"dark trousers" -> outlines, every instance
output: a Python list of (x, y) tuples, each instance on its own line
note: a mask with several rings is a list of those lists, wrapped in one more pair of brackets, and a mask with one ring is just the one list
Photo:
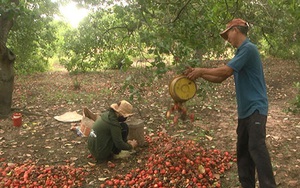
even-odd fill
[(256, 110), (252, 115), (244, 119), (239, 119), (238, 122), (237, 133), (238, 137), (237, 146), (237, 160), (239, 180), (243, 188), (255, 188), (255, 168), (257, 171), (260, 188), (275, 188), (276, 186), (269, 154), (265, 141), (266, 135), (266, 126), (267, 116), (262, 115)]
[[(128, 125), (126, 123), (122, 122), (120, 122), (120, 124), (122, 128), (122, 138), (124, 142), (127, 142), (127, 138), (129, 131)], [(114, 146), (113, 147), (112, 151), (114, 155), (115, 154), (119, 154), (121, 151), (121, 150)]]

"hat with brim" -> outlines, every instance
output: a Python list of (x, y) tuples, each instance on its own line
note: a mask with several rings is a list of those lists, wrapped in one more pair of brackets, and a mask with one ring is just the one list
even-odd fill
[(226, 29), (220, 33), (221, 37), (225, 39), (226, 40), (228, 39), (228, 35), (227, 35), (228, 33), (227, 32), (232, 28), (236, 26), (239, 26), (248, 27), (248, 23), (245, 21), (239, 18), (235, 19), (234, 19), (229, 22), (226, 26)]
[(133, 107), (132, 106), (130, 103), (125, 100), (120, 101), (119, 103), (115, 103), (110, 106), (113, 109), (117, 112), (121, 114), (124, 117), (128, 117), (134, 115), (132, 112)]

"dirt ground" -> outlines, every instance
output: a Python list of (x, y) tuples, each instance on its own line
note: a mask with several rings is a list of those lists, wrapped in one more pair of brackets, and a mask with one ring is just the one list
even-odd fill
[[(137, 152), (130, 158), (114, 161), (116, 168), (108, 168), (106, 164), (92, 166), (87, 162), (94, 162), (88, 157), (87, 138), (78, 136), (75, 132), (70, 130), (71, 126), (79, 125), (79, 122), (71, 123), (65, 123), (57, 121), (53, 117), (69, 111), (75, 111), (82, 115), (82, 108), (87, 107), (95, 113), (99, 114), (108, 108), (110, 104), (122, 99), (130, 100), (131, 94), (130, 89), (134, 89), (133, 101), (135, 114), (132, 118), (143, 119), (145, 126), (145, 135), (150, 135), (158, 131), (165, 131), (171, 135), (175, 135), (182, 139), (193, 139), (202, 144), (204, 148), (212, 148), (235, 153), (236, 135), (235, 131), (237, 119), (233, 79), (230, 78), (221, 84), (209, 84), (201, 80), (197, 81), (198, 88), (202, 88), (202, 92), (186, 103), (189, 112), (195, 114), (196, 122), (181, 122), (176, 125), (172, 125), (172, 120), (165, 119), (165, 113), (173, 103), (168, 91), (168, 84), (175, 73), (169, 72), (160, 79), (154, 80), (147, 84), (153, 73), (149, 70), (132, 69), (126, 72), (116, 71), (107, 71), (99, 73), (91, 73), (71, 75), (66, 72), (54, 72), (24, 76), (16, 76), (13, 98), (14, 111), (22, 113), (23, 122), (21, 127), (14, 127), (11, 118), (0, 120), (0, 156), (7, 163), (22, 163), (33, 160), (37, 164), (49, 165), (70, 164), (84, 168), (90, 172), (86, 178), (82, 187), (99, 187), (104, 177), (111, 177), (118, 173), (125, 173), (138, 166), (143, 169), (140, 158), (148, 154), (147, 147), (137, 148)], [(291, 187), (300, 187), (299, 177), (300, 169), (299, 147), (300, 131), (300, 114), (293, 114), (288, 109), (292, 107), (292, 100), (296, 97), (297, 91), (292, 83), (300, 81), (300, 67), (294, 62), (275, 59), (264, 60), (265, 75), (268, 89), (269, 103), (269, 113), (267, 127), (267, 142), (278, 187), (284, 188)], [(226, 188), (239, 187), (236, 164), (221, 177), (222, 187)], [(124, 80), (129, 80), (128, 76), (132, 76), (129, 83), (133, 86), (126, 90), (122, 90)]]

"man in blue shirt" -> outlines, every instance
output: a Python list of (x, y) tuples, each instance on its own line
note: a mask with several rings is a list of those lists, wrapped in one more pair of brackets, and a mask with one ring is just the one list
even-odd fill
[(237, 48), (235, 56), (226, 65), (216, 68), (190, 68), (185, 71), (186, 76), (191, 79), (194, 80), (200, 77), (208, 81), (216, 83), (220, 83), (222, 82), (232, 75), (234, 75), (236, 93), (238, 116), (238, 122), (237, 133), (238, 137), (237, 144), (237, 159), (239, 180), (243, 188), (255, 188), (255, 168), (257, 171), (260, 188), (275, 188), (276, 186), (269, 154), (265, 141), (266, 135), (266, 125), (268, 110), (268, 102), (265, 82), (262, 64), (257, 47), (247, 38), (247, 34), (249, 27), (248, 23), (241, 19), (234, 19), (226, 25), (226, 28), (220, 35), (234, 47)]

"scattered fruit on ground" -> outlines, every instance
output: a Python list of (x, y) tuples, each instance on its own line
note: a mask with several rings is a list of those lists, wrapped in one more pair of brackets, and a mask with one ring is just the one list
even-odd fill
[(60, 188), (81, 187), (85, 181), (85, 177), (89, 174), (84, 168), (79, 167), (77, 168), (73, 166), (69, 165), (38, 165), (30, 161), (23, 164), (11, 163), (6, 163), (4, 158), (2, 161), (0, 168), (0, 187), (7, 188), (13, 187), (16, 188), (22, 187), (31, 188), (43, 188), (47, 187), (56, 188), (54, 187)]
[(148, 154), (143, 161), (145, 161), (144, 168), (139, 168), (131, 169), (126, 175), (117, 175), (110, 179), (108, 179), (99, 186), (102, 187), (138, 187), (142, 188), (153, 187), (201, 187), (220, 187), (221, 185), (220, 179), (226, 170), (230, 169), (231, 165), (235, 161), (235, 157), (229, 152), (216, 149), (209, 150), (204, 148), (198, 143), (196, 141), (177, 139), (161, 132), (157, 135), (150, 137), (148, 135), (146, 139), (149, 144)]

